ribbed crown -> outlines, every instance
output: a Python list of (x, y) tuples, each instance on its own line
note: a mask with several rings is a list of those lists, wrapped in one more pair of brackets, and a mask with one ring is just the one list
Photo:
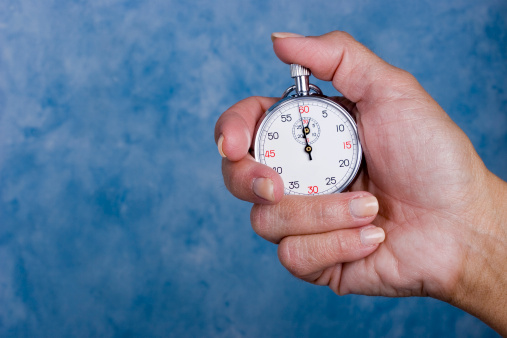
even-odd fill
[(291, 77), (294, 78), (300, 76), (310, 76), (311, 74), (310, 70), (309, 69), (298, 64), (292, 64), (290, 65), (291, 73)]

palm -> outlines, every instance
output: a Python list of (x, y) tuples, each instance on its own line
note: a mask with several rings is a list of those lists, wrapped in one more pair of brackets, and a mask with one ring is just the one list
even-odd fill
[[(458, 245), (450, 241), (449, 216), (463, 214), (467, 207), (467, 189), (472, 189), (469, 181), (473, 178), (467, 166), (471, 154), (457, 152), (457, 143), (464, 135), (435, 102), (410, 99), (411, 108), (404, 106), (405, 102), (402, 98), (375, 106), (374, 111), (367, 105), (354, 107), (361, 133), (361, 138), (364, 148), (367, 169), (350, 190), (366, 190), (377, 196), (380, 204), (379, 214), (373, 223), (384, 228), (387, 234), (385, 243), (374, 253), (363, 260), (343, 265), (340, 284), (343, 289), (334, 291), (368, 294), (380, 294), (388, 296), (430, 295), (438, 297), (446, 293), (442, 288), (450, 287), (455, 279), (460, 262), (456, 261)], [(414, 106), (414, 102), (424, 102), (420, 107)], [(456, 154), (452, 158), (447, 154)]]

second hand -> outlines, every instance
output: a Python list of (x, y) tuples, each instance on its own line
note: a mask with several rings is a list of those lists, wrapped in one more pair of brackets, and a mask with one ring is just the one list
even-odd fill
[[(311, 154), (312, 148), (309, 144), (307, 136), (308, 135), (310, 131), (308, 125), (309, 127), (310, 118), (308, 119), (308, 123), (306, 127), (304, 125), (303, 118), (301, 114), (300, 112), (300, 115), (301, 121), (303, 134), (305, 141), (306, 145), (305, 148), (305, 152), (307, 152), (309, 156), (309, 159), (312, 160), (312, 158)], [(298, 109), (300, 109), (299, 106), (298, 104)]]

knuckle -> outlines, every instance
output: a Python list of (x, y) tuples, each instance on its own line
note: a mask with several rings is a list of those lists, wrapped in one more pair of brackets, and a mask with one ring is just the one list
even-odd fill
[(336, 236), (333, 236), (332, 245), (332, 249), (335, 253), (336, 252), (342, 253), (347, 251), (347, 244), (343, 237), (338, 235), (334, 235)]
[(329, 220), (332, 220), (334, 217), (335, 206), (327, 203), (321, 203), (318, 200), (317, 203), (312, 203), (311, 210), (310, 214), (312, 215), (313, 222), (317, 228), (325, 227)]
[(351, 34), (348, 33), (348, 32), (337, 30), (334, 31), (329, 34), (331, 34), (338, 38), (345, 39), (354, 40), (354, 39)]
[(236, 162), (230, 160), (226, 158), (222, 160), (222, 173), (225, 185), (228, 190), (236, 197), (243, 200), (248, 200), (253, 193), (251, 188), (253, 183), (252, 170), (250, 161), (246, 159)]
[(223, 158), (225, 159), (222, 159), (222, 174), (224, 182), (225, 185), (228, 190), (232, 192), (231, 188), (232, 188), (230, 183), (231, 179), (234, 174), (234, 172), (230, 170), (230, 162), (227, 158)]
[(254, 231), (261, 237), (272, 242), (276, 241), (272, 232), (273, 232), (272, 221), (270, 215), (270, 207), (264, 205), (256, 204), (251, 208), (250, 218), (251, 224)]
[(309, 267), (308, 263), (302, 256), (301, 240), (297, 237), (286, 237), (281, 241), (279, 245), (278, 252), (279, 259), (282, 265), (292, 274), (296, 277), (302, 278), (309, 273)]
[(351, 252), (353, 251), (354, 244), (354, 240), (353, 240), (348, 236), (343, 236), (338, 232), (336, 232), (332, 238), (330, 248), (330, 254), (334, 256), (345, 256)]
[(404, 82), (408, 84), (409, 85), (413, 85), (419, 82), (417, 81), (416, 77), (413, 74), (406, 70), (398, 68), (396, 68), (396, 74), (399, 78), (399, 80)]
[(333, 291), (334, 291), (336, 295), (340, 296), (344, 296), (349, 294), (349, 292), (344, 290), (343, 288), (338, 287), (337, 289), (333, 289)]
[(240, 182), (244, 176), (242, 172), (236, 167), (239, 166), (226, 158), (222, 160), (222, 174), (226, 188), (234, 195), (237, 196), (236, 187), (239, 185), (235, 182)]
[(311, 207), (312, 209), (311, 203), (303, 203), (303, 205), (299, 199), (290, 198), (286, 198), (283, 202), (273, 207), (276, 213), (280, 228), (287, 230), (287, 231), (292, 228), (297, 228), (300, 223), (307, 220), (307, 215), (312, 212)]
[(326, 199), (316, 200), (312, 209), (314, 218), (323, 224), (330, 222), (342, 220), (348, 213), (348, 200), (339, 200), (335, 199), (325, 198)]
[(264, 226), (265, 222), (263, 222), (263, 220), (262, 205), (255, 204), (252, 208), (251, 210), (250, 217), (251, 224), (253, 229), (256, 233), (262, 237), (262, 235), (265, 231)]

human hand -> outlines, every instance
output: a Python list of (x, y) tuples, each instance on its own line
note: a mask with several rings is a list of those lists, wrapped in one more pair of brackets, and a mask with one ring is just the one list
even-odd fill
[[(486, 169), (467, 137), (410, 74), (386, 63), (345, 33), (334, 32), (318, 37), (301, 37), (285, 34), (274, 35), (274, 51), (283, 62), (300, 64), (310, 69), (315, 77), (332, 82), (334, 87), (347, 98), (339, 100), (356, 117), (366, 166), (347, 193), (322, 196), (283, 196), (283, 181), (273, 170), (254, 161), (249, 153), (256, 124), (263, 113), (277, 100), (257, 97), (241, 101), (222, 115), (216, 125), (215, 134), (223, 160), (223, 173), (226, 186), (237, 197), (254, 203), (251, 215), (252, 226), (259, 235), (279, 245), (279, 260), (295, 276), (319, 285), (327, 285), (338, 294), (358, 294), (392, 296), (430, 296), (449, 302), (478, 316), (501, 332), (507, 335), (506, 310), (507, 271), (504, 263), (507, 256), (507, 233), (505, 221), (507, 186)], [(474, 288), (491, 286), (492, 280), (500, 291), (477, 292)]]

